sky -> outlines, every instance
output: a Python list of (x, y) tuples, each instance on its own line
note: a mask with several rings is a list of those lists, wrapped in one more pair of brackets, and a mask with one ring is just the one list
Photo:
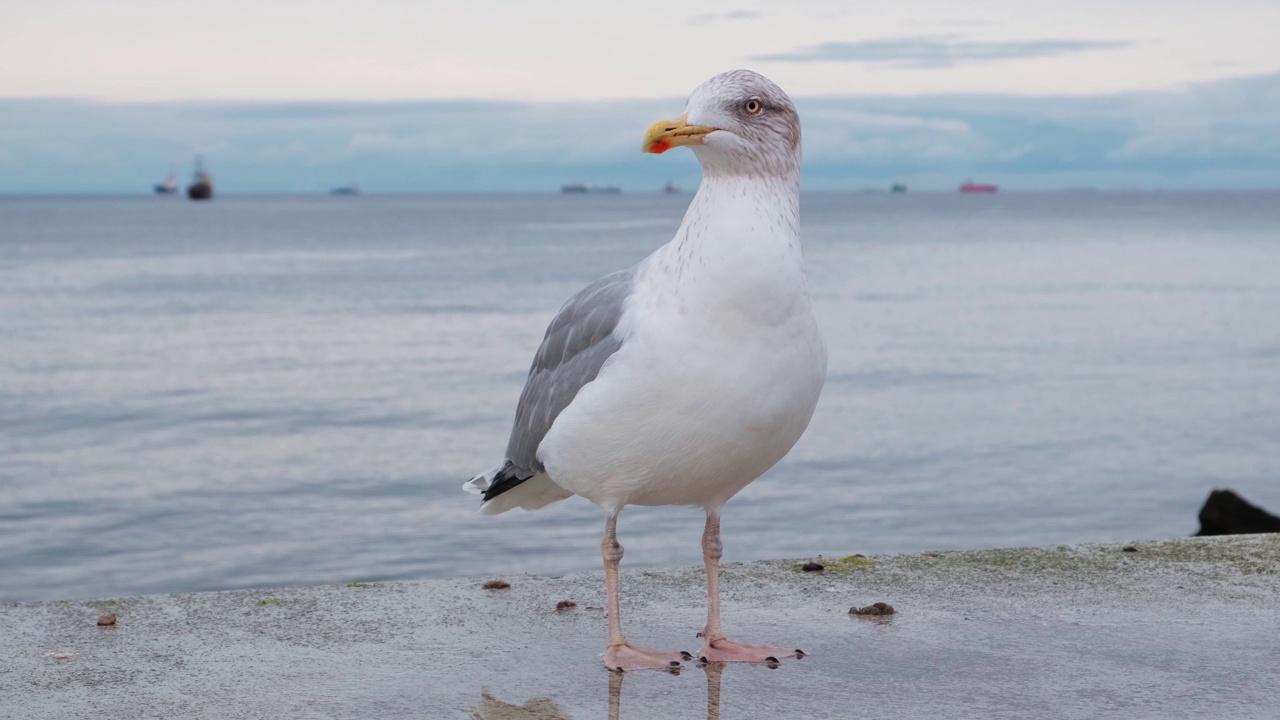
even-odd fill
[(770, 76), (795, 98), (805, 127), (806, 188), (851, 189), (900, 181), (943, 190), (972, 175), (1016, 188), (1280, 188), (1280, 45), (1278, 0), (1109, 0), (829, 2), (822, 0), (708, 3), (500, 2), (228, 0), (212, 3), (148, 0), (46, 0), (0, 6), (0, 193), (141, 192), (175, 164), (185, 175), (195, 154), (204, 154), (220, 189), (233, 192), (309, 192), (355, 181), (370, 191), (552, 190), (562, 182), (597, 182), (649, 190), (670, 179), (696, 184), (697, 166), (689, 156), (641, 157), (638, 140), (649, 122), (680, 113), (687, 92), (715, 72), (746, 66)]

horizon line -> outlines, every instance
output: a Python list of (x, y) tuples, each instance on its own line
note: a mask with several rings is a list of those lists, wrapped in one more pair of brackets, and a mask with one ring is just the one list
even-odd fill
[[(696, 188), (668, 194), (661, 189), (622, 189), (615, 193), (567, 193), (560, 190), (489, 190), (455, 191), (412, 190), (360, 191), (354, 195), (335, 195), (329, 191), (258, 191), (218, 192), (214, 199), (266, 197), (316, 197), (333, 198), (340, 202), (358, 202), (361, 197), (464, 196), (507, 195), (574, 197), (617, 197), (625, 195), (692, 197), (696, 192)], [(1280, 186), (1248, 188), (1212, 187), (1142, 187), (1110, 188), (1086, 186), (1065, 186), (1057, 188), (1008, 188), (1001, 185), (996, 193), (977, 193), (985, 198), (996, 195), (1096, 194), (1263, 194), (1280, 192)], [(144, 191), (130, 192), (91, 191), (79, 192), (16, 192), (0, 191), (0, 199), (125, 199), (152, 198), (159, 202), (190, 200), (180, 193), (169, 196)], [(962, 195), (957, 185), (951, 188), (927, 187), (899, 192), (877, 186), (842, 189), (802, 189), (800, 194), (901, 195)]]

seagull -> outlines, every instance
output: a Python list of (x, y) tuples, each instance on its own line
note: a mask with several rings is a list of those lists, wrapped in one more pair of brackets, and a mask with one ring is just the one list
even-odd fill
[(694, 657), (684, 652), (666, 652), (630, 644), (622, 632), (618, 570), (624, 551), (615, 534), (619, 514), (627, 505), (698, 507), (707, 515), (702, 542), (707, 581), (708, 612), (699, 659), (709, 662), (777, 662), (779, 658), (804, 656), (798, 649), (730, 641), (721, 625), (718, 573), (721, 556), (720, 514), (727, 501), (784, 457), (806, 430), (825, 382), (827, 347), (813, 310), (799, 241), (800, 119), (784, 90), (754, 71), (737, 70), (716, 75), (695, 88), (681, 117), (652, 124), (641, 149), (659, 154), (676, 147), (689, 147), (701, 163), (703, 178), (674, 237), (636, 265), (599, 278), (567, 301), (553, 319), (534, 358), (520, 399), (503, 464), (464, 483), (465, 491), (482, 495), (481, 514), (498, 514), (517, 507), (531, 511), (578, 494), (602, 508), (607, 516), (601, 545), (607, 594), (608, 638), (603, 663), (608, 670), (671, 669)]

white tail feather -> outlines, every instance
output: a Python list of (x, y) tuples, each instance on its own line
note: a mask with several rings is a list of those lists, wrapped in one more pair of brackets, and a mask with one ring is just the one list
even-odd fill
[(464, 483), (462, 487), (465, 492), (475, 495), (482, 495), (489, 487), (501, 468), (494, 468), (482, 474), (476, 476)]
[[(482, 504), (478, 511), (482, 515), (496, 515), (517, 507), (526, 510), (535, 510), (570, 497), (574, 494), (557, 485), (544, 473), (539, 473), (515, 487), (500, 494)], [(463, 484), (463, 490), (471, 494), (482, 495), (490, 486), (501, 468), (496, 468), (475, 477)]]

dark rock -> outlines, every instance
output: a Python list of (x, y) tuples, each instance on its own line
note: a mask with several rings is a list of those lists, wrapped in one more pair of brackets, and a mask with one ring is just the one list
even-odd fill
[(877, 602), (863, 608), (854, 607), (850, 608), (849, 614), (853, 615), (868, 616), (882, 616), (895, 614), (895, 609), (889, 604), (882, 602)]
[(1138, 552), (1138, 548), (1135, 546), (1129, 545), (1131, 546), (1126, 546), (1122, 548), (1122, 552)]
[(557, 603), (556, 608), (557, 611), (563, 611), (572, 609), (577, 607), (576, 602), (569, 600), (562, 600)]
[(1250, 503), (1230, 489), (1221, 489), (1212, 491), (1199, 512), (1200, 529), (1196, 536), (1207, 536), (1280, 532), (1280, 518)]
[(812, 561), (806, 563), (801, 566), (801, 569), (805, 572), (819, 572), (825, 569), (823, 565)]

